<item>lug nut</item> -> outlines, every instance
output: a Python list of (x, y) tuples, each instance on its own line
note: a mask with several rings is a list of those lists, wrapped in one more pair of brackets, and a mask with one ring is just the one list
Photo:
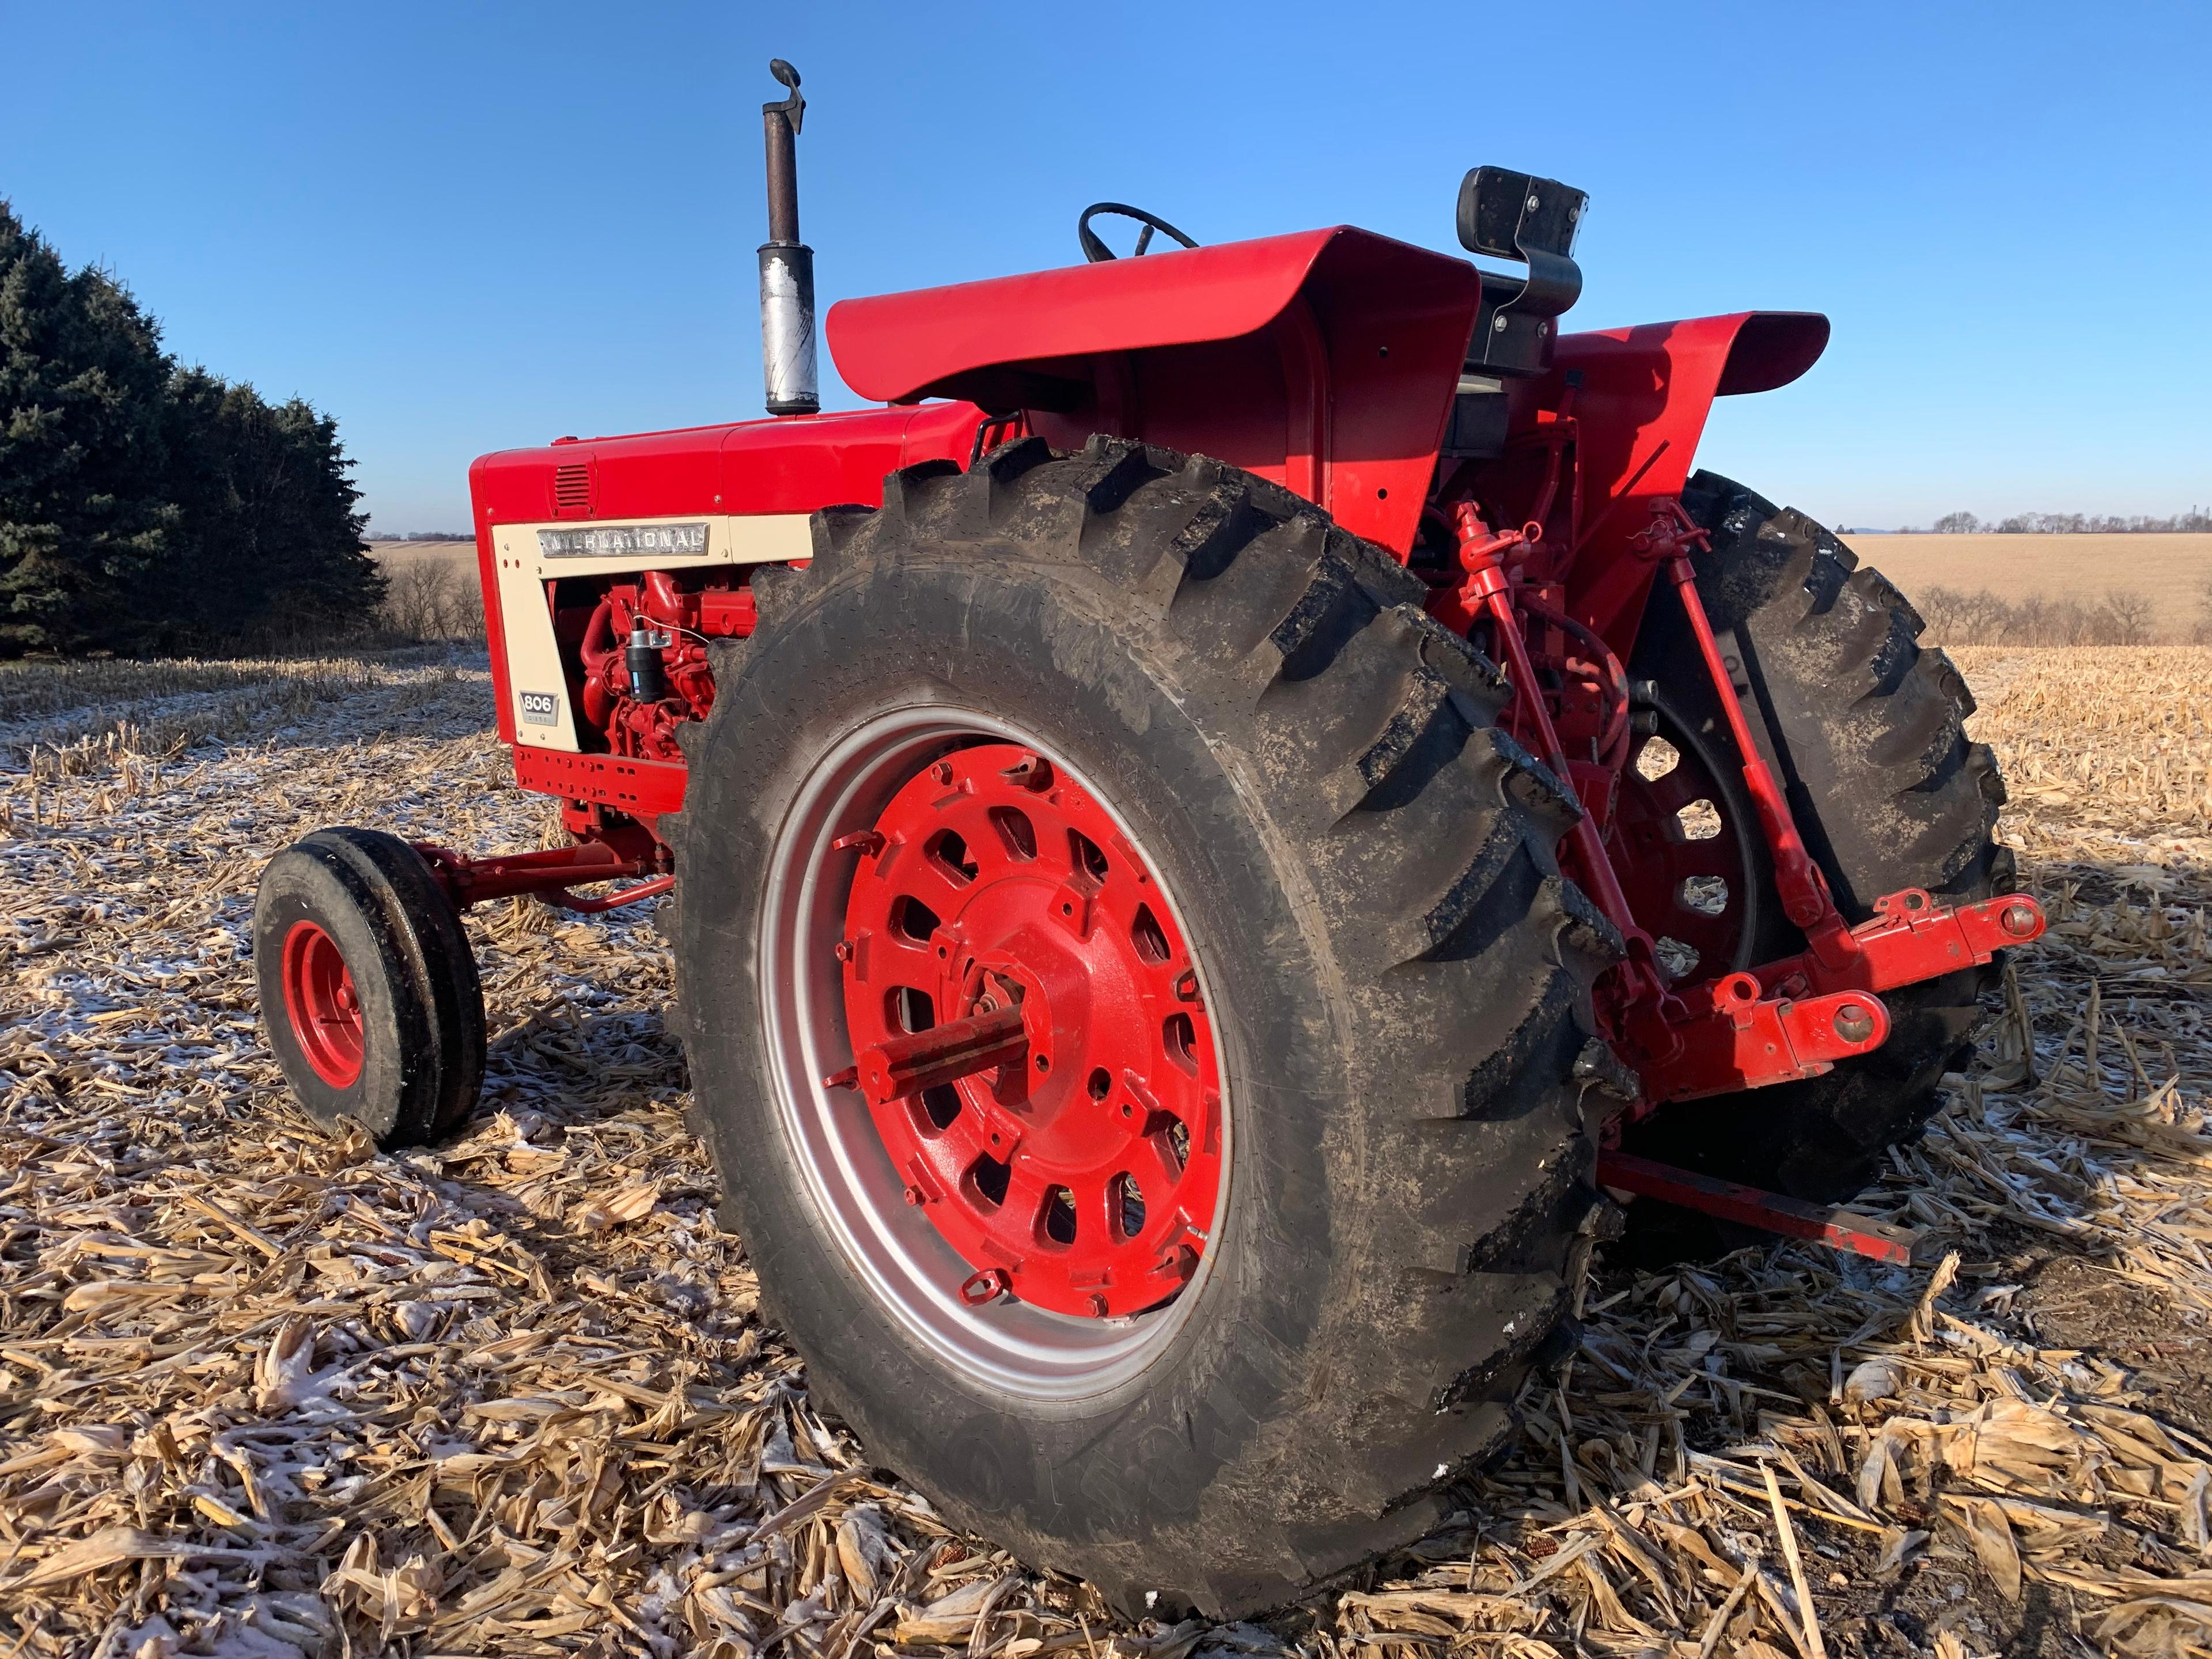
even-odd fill
[(963, 1304), (977, 1307), (988, 1304), (1011, 1290), (1011, 1276), (1002, 1268), (987, 1268), (974, 1273), (959, 1286), (957, 1295)]
[(1109, 1314), (1109, 1304), (1107, 1299), (1103, 1294), (1093, 1292), (1088, 1299), (1089, 1310), (1093, 1316), (1103, 1318)]
[(1836, 1033), (1845, 1041), (1856, 1043), (1863, 1042), (1872, 1036), (1875, 1025), (1870, 1012), (1857, 1005), (1847, 1004), (1838, 1010), (1834, 1024)]
[(1033, 793), (1042, 793), (1050, 789), (1055, 781), (1052, 764), (1042, 756), (1025, 752), (1022, 759), (1012, 766), (1001, 769), (1000, 775), (1012, 784)]
[(919, 1207), (927, 1202), (927, 1195), (918, 1185), (907, 1185), (902, 1192), (907, 1205)]
[(2033, 908), (2025, 904), (2014, 903), (2007, 906), (2001, 914), (2000, 922), (2004, 931), (2014, 937), (2024, 939), (2031, 937), (2036, 931), (2037, 918)]

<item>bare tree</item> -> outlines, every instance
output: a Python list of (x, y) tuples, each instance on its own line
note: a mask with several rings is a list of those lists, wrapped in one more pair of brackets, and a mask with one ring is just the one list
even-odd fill
[(2008, 642), (2013, 639), (2015, 622), (2011, 610), (2002, 599), (1985, 590), (1960, 590), (1938, 585), (1926, 589), (1915, 597), (1915, 606), (1925, 621), (1929, 641), (1959, 644)]
[(2107, 592), (2100, 608), (2111, 643), (2120, 645), (2137, 645), (2148, 641), (2157, 615), (2155, 604), (2148, 595), (2131, 590), (2114, 590)]
[(446, 559), (425, 557), (407, 562), (392, 574), (384, 611), (385, 624), (394, 633), (419, 641), (474, 640), (484, 637), (485, 628), (480, 592), (474, 572)]
[[(2178, 629), (2171, 624), (2162, 630), (2160, 608), (2151, 597), (2134, 590), (2112, 590), (2094, 605), (2075, 598), (2054, 599), (2033, 593), (2012, 602), (1985, 590), (1964, 591), (1937, 586), (1924, 590), (1917, 605), (1926, 623), (1929, 643), (2050, 646), (2146, 644)], [(2203, 601), (2205, 620), (2197, 629), (2200, 636), (2212, 640), (2212, 580), (2207, 580)]]

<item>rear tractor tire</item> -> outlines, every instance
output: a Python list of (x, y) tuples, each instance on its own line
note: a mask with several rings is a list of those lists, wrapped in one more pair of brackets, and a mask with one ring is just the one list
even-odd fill
[[(1684, 506), (1711, 538), (1711, 551), (1695, 556), (1700, 597), (1735, 674), (1745, 713), (1787, 795), (1793, 817), (1848, 924), (1869, 920), (1876, 897), (1913, 886), (1959, 903), (2014, 890), (2014, 855), (1993, 835), (2004, 791), (1991, 750), (1964, 733), (1974, 701), (1944, 653), (1916, 643), (1923, 622), (1896, 588), (1823, 527), (1717, 475), (1698, 473), (1683, 493)], [(1994, 964), (1885, 992), (1893, 1034), (1881, 1048), (1814, 1079), (1666, 1107), (1626, 1134), (1627, 1151), (1814, 1201), (1845, 1201), (1878, 1178), (1889, 1147), (1914, 1135), (1938, 1106), (1941, 1075), (1968, 1062), (1982, 993), (1996, 981)], [(1650, 797), (1665, 810), (1706, 811), (1705, 840), (1670, 834), (1663, 882), (1632, 882), (1642, 926), (1700, 946), (1696, 978), (1797, 953), (1806, 947), (1773, 896), (1759, 829), (1740, 779), (1741, 763), (1679, 604), (1665, 591), (1656, 596), (1631, 671), (1660, 687), (1660, 727), (1682, 757), (1667, 775), (1629, 781), (1623, 799)], [(1706, 915), (1687, 915), (1678, 880), (1704, 878)], [(1750, 879), (1735, 874), (1739, 848)]]
[[(953, 1519), (1096, 1584), (1127, 1612), (1242, 1613), (1275, 1605), (1434, 1528), (1443, 1487), (1505, 1439), (1513, 1393), (1567, 1307), (1596, 1200), (1571, 1069), (1587, 1039), (1588, 987), (1620, 945), (1550, 853), (1577, 806), (1494, 723), (1505, 693), (1495, 668), (1423, 614), (1417, 580), (1286, 491), (1208, 459), (1098, 438), (1073, 456), (1026, 439), (967, 472), (927, 465), (890, 477), (883, 510), (817, 513), (809, 567), (758, 574), (759, 630), (718, 654), (716, 707), (696, 738), (676, 846), (684, 901), (677, 936), (681, 1010), (701, 1121), (771, 1313), (808, 1358), (816, 1393)], [(872, 1108), (849, 1069), (867, 1045), (1012, 1006), (1031, 1035), (1023, 1056)]]
[(389, 833), (356, 828), (319, 830), (276, 854), (265, 867), (258, 886), (252, 924), (252, 952), (263, 1023), (270, 1046), (295, 1097), (310, 1114), (332, 1126), (356, 1120), (386, 1150), (425, 1142), (450, 1131), (471, 1113), (480, 1089), (486, 1054), (485, 1016), (478, 974), (460, 919), (420, 854)]

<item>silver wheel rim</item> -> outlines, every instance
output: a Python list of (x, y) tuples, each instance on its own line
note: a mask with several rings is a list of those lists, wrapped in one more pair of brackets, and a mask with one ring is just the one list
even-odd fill
[[(842, 937), (854, 858), (830, 854), (837, 836), (872, 826), (891, 794), (949, 743), (968, 738), (1022, 744), (1079, 779), (1135, 847), (1144, 847), (1113, 801), (1054, 746), (1010, 721), (953, 705), (898, 708), (872, 718), (835, 744), (802, 781), (771, 846), (757, 952), (763, 1025), (780, 1121), (818, 1216), (867, 1290), (921, 1347), (974, 1384), (1041, 1400), (1074, 1400), (1114, 1389), (1146, 1370), (1170, 1346), (1197, 1304), (1214, 1266), (1233, 1196), (1235, 1106), (1231, 1055), (1221, 1054), (1223, 1171), (1214, 1237), (1190, 1281), (1170, 1304), (1132, 1318), (1097, 1320), (1059, 1315), (1007, 1299), (979, 1309), (962, 1303), (957, 1290), (975, 1271), (903, 1197), (904, 1186), (856, 1093), (826, 1089), (821, 1081), (853, 1063), (835, 946)], [(1191, 954), (1206, 1006), (1214, 1006), (1205, 953), (1157, 861), (1145, 854)]]

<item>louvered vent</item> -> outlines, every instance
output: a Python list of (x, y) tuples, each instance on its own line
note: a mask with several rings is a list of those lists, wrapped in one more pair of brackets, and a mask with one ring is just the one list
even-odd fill
[(584, 463), (557, 466), (555, 475), (554, 491), (556, 516), (588, 516), (591, 505), (591, 481), (589, 466)]

